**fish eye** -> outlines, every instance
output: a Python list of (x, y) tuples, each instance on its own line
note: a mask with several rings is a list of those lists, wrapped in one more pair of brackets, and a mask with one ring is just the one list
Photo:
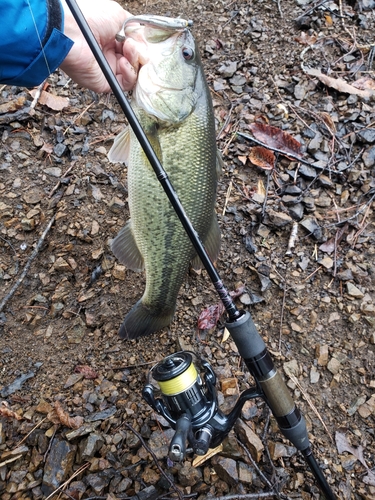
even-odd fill
[(194, 52), (192, 48), (188, 47), (183, 47), (182, 50), (182, 54), (184, 59), (188, 61), (193, 59), (194, 57)]

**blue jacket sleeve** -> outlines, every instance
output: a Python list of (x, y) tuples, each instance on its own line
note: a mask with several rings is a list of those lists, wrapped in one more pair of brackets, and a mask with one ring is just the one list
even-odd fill
[(63, 16), (63, 9), (59, 0), (0, 0), (1, 35), (0, 40), (0, 83), (17, 86), (34, 87), (42, 82), (62, 63), (72, 46), (74, 42), (63, 34), (64, 21)]

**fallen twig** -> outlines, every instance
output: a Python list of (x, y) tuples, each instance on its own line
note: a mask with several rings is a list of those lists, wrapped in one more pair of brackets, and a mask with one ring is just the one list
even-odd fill
[(18, 273), (19, 265), (18, 259), (17, 257), (17, 253), (14, 247), (13, 246), (9, 241), (4, 238), (0, 236), (0, 239), (4, 241), (7, 245), (8, 244), (13, 251), (15, 255), (15, 261), (16, 259), (15, 266), (16, 266), (15, 273), (16, 274)]
[(285, 254), (286, 255), (290, 255), (292, 254), (292, 250), (295, 246), (295, 244), (298, 232), (298, 222), (294, 221), (292, 226), (292, 230), (289, 238), (287, 250)]
[(12, 297), (16, 291), (22, 283), (33, 261), (39, 252), (42, 245), (45, 239), (55, 220), (55, 214), (49, 222), (47, 226), (43, 232), (34, 250), (28, 260), (20, 276), (15, 283), (10, 291), (3, 299), (0, 304), (0, 312), (2, 312), (4, 308), (7, 303)]
[(44, 499), (46, 500), (50, 500), (48, 499), (53, 498), (56, 493), (64, 488), (76, 477), (82, 472), (90, 466), (91, 464), (92, 463), (88, 462), (84, 464), (80, 467), (80, 468), (76, 470), (68, 480), (63, 483), (57, 488), (48, 496)]
[(48, 198), (51, 198), (55, 191), (60, 187), (61, 183), (61, 179), (64, 179), (70, 172), (73, 168), (75, 164), (74, 160), (71, 165), (64, 173), (60, 178), (57, 183), (54, 187), (50, 192), (48, 196)]
[(265, 143), (264, 143), (245, 133), (236, 131), (236, 134), (246, 139), (266, 148), (289, 158), (291, 158), (297, 161), (305, 164), (309, 166), (314, 169), (322, 170), (331, 171), (337, 174), (341, 173), (339, 172), (333, 171), (327, 167), (323, 167), (319, 165), (315, 165), (299, 156), (292, 153), (288, 151), (288, 152), (269, 146)]

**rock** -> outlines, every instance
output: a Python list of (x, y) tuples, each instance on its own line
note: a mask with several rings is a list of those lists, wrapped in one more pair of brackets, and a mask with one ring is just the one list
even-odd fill
[(338, 374), (341, 368), (341, 363), (335, 358), (331, 358), (327, 365), (327, 369), (334, 375)]
[(289, 206), (288, 208), (288, 212), (292, 219), (296, 221), (300, 221), (303, 217), (304, 213), (304, 207), (302, 203), (297, 203), (297, 204)]
[(243, 443), (247, 447), (253, 458), (256, 462), (260, 461), (261, 457), (264, 447), (260, 439), (249, 426), (244, 423), (241, 419), (238, 419), (235, 424), (235, 429)]
[(239, 460), (238, 465), (238, 474), (239, 482), (242, 484), (251, 485), (253, 481), (254, 473), (253, 469), (246, 464)]
[(41, 488), (44, 495), (48, 496), (56, 489), (60, 486), (63, 481), (71, 474), (77, 448), (77, 446), (72, 444), (67, 441), (59, 439), (54, 439), (46, 460)]
[[(307, 147), (308, 151), (313, 154), (317, 152), (320, 148), (323, 138), (322, 134), (320, 132), (316, 132), (314, 137), (312, 138)], [(305, 166), (309, 169), (311, 167)], [(315, 174), (314, 177), (316, 176), (316, 173), (314, 169)], [(305, 174), (300, 174), (303, 175)]]
[(85, 481), (89, 484), (96, 494), (96, 495), (100, 495), (103, 491), (105, 487), (109, 484), (111, 478), (99, 473), (95, 473), (93, 474), (88, 474), (85, 479)]
[(300, 195), (302, 192), (302, 191), (297, 185), (293, 184), (291, 184), (286, 187), (284, 191), (284, 194), (291, 195), (295, 197)]
[(237, 62), (231, 61), (226, 61), (219, 67), (218, 72), (223, 78), (230, 78), (233, 76), (237, 69)]
[(81, 461), (87, 461), (94, 457), (95, 454), (100, 450), (104, 443), (103, 437), (99, 434), (91, 433), (87, 438), (79, 443), (79, 450)]
[(341, 270), (338, 274), (337, 272), (337, 278), (343, 281), (353, 280), (353, 274), (351, 270), (352, 269), (346, 269), (342, 271)]
[(357, 132), (357, 138), (358, 138), (360, 142), (368, 143), (371, 144), (375, 142), (375, 129), (373, 128), (366, 128)]
[(234, 486), (238, 484), (237, 462), (231, 458), (227, 458), (216, 456), (212, 459), (212, 464), (215, 471), (219, 477), (221, 479), (228, 484)]
[(320, 378), (320, 374), (318, 370), (317, 370), (315, 366), (312, 366), (310, 372), (310, 383), (313, 384), (317, 383), (318, 382)]
[(369, 168), (375, 165), (375, 146), (368, 148), (364, 153), (363, 152), (362, 159), (366, 167)]
[(304, 164), (300, 166), (299, 173), (299, 174), (304, 177), (308, 179), (314, 179), (316, 176), (317, 178), (317, 173), (315, 169), (312, 167)]
[(28, 232), (34, 230), (35, 226), (35, 220), (33, 219), (23, 218), (21, 221), (21, 225), (23, 230)]
[(272, 460), (276, 460), (279, 458), (286, 457), (290, 457), (297, 453), (297, 449), (295, 447), (291, 446), (287, 446), (283, 444), (283, 443), (270, 441), (269, 444), (269, 448)]
[(62, 169), (59, 167), (51, 167), (43, 169), (43, 172), (47, 174), (48, 175), (58, 178), (60, 178), (62, 173)]
[(55, 262), (53, 266), (53, 268), (55, 271), (62, 272), (72, 272), (72, 269), (70, 265), (61, 257), (59, 257)]
[(153, 432), (150, 437), (148, 444), (155, 454), (158, 459), (164, 459), (168, 454), (169, 444), (175, 433), (175, 432), (172, 428), (161, 431), (158, 430)]
[(265, 223), (277, 227), (283, 227), (293, 222), (292, 218), (288, 215), (282, 212), (277, 212), (271, 209), (268, 209), (267, 211)]
[(285, 194), (281, 199), (284, 205), (288, 206), (297, 204), (299, 202), (299, 198), (293, 195), (291, 195)]
[(56, 156), (59, 157), (63, 156), (67, 148), (67, 146), (63, 143), (57, 143), (53, 150)]
[(305, 196), (304, 198), (303, 196), (302, 202), (307, 211), (309, 211), (311, 212), (315, 210), (315, 199), (309, 196)]
[(201, 470), (197, 468), (192, 466), (189, 462), (186, 462), (180, 470), (179, 468), (178, 475), (179, 483), (183, 486), (193, 486), (202, 480), (202, 474)]
[(346, 283), (347, 289), (347, 291), (350, 296), (357, 298), (362, 298), (364, 297), (364, 293), (356, 287), (353, 283), (349, 282)]
[(160, 473), (150, 467), (146, 467), (142, 474), (142, 480), (147, 484), (153, 485), (157, 484), (160, 479)]
[(307, 218), (303, 220), (299, 223), (318, 241), (322, 241), (323, 239), (323, 233), (321, 228), (317, 222), (314, 218)]
[(316, 346), (316, 350), (317, 362), (319, 366), (325, 366), (328, 364), (329, 352), (328, 345), (323, 345), (319, 344)]
[(327, 256), (322, 259), (319, 260), (318, 263), (327, 269), (331, 269), (332, 268), (334, 263), (333, 259)]
[(31, 204), (36, 204), (40, 202), (45, 196), (45, 194), (42, 189), (38, 188), (31, 188), (23, 194), (23, 198), (26, 203)]
[(117, 197), (113, 197), (110, 201), (108, 205), (108, 207), (112, 212), (116, 213), (120, 213), (123, 209), (125, 205), (125, 202), (124, 202), (120, 199)]

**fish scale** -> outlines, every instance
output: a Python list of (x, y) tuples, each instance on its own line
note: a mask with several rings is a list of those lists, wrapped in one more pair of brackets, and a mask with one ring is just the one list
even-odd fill
[[(150, 45), (150, 51), (159, 49), (169, 60), (161, 59), (158, 65), (157, 54), (141, 69), (133, 96), (132, 107), (167, 174), (188, 216), (213, 260), (217, 258), (220, 242), (220, 234), (214, 209), (219, 168), (211, 97), (204, 76), (196, 45), (189, 29), (166, 35), (164, 40)], [(178, 293), (189, 267), (196, 254), (192, 244), (157, 178), (133, 132), (129, 130), (117, 137), (109, 155), (111, 161), (126, 161), (128, 165), (128, 179), (129, 207), (131, 220), (114, 240), (112, 248), (117, 258), (133, 270), (145, 269), (146, 276), (146, 288), (142, 297), (126, 316), (119, 332), (122, 338), (135, 338), (155, 332), (170, 324), (174, 315)], [(194, 52), (194, 61), (185, 61), (182, 53), (187, 47)], [(163, 38), (158, 28), (157, 39)], [(153, 94), (153, 83), (157, 88)]]

